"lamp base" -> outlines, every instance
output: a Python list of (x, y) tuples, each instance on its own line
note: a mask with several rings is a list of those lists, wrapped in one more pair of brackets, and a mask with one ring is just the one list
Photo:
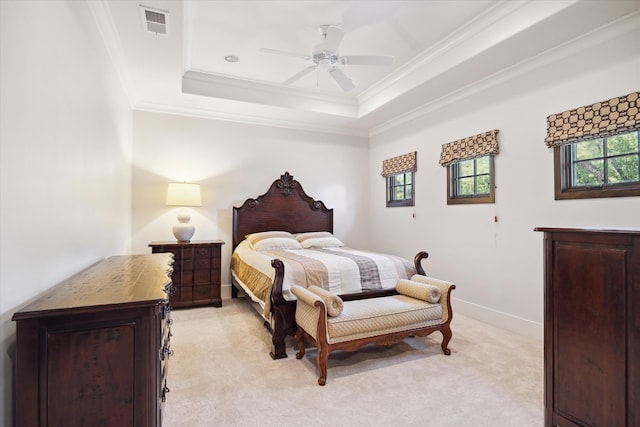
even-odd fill
[(172, 230), (174, 235), (179, 242), (189, 242), (195, 231), (195, 226), (189, 223), (190, 219), (190, 214), (187, 208), (181, 208), (178, 214), (178, 219), (179, 223), (173, 226)]
[(195, 226), (190, 224), (180, 223), (181, 224), (174, 225), (172, 229), (174, 235), (178, 242), (189, 242), (194, 234), (195, 230)]

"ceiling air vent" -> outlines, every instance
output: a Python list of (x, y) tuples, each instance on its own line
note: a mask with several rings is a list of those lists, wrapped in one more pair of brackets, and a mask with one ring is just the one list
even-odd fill
[(159, 35), (168, 35), (169, 12), (144, 6), (140, 6), (141, 13), (143, 24), (144, 31)]

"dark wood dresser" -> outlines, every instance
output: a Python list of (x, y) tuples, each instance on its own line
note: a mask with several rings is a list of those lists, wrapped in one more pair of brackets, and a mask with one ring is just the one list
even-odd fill
[(175, 241), (153, 242), (149, 244), (153, 253), (174, 253), (175, 261), (172, 281), (175, 289), (170, 298), (171, 308), (184, 308), (211, 305), (218, 307), (222, 307), (221, 288), (221, 247), (225, 242), (217, 240), (215, 241), (202, 241), (180, 242)]
[(586, 229), (535, 228), (544, 233), (545, 295), (544, 335), (545, 361), (545, 426), (564, 426), (640, 427), (640, 229), (616, 230)]
[(172, 255), (111, 256), (57, 285), (36, 301), (13, 315), (16, 326), (16, 427), (64, 426), (69, 427), (82, 426), (135, 427), (161, 426), (163, 405), (168, 390), (166, 381), (168, 357), (171, 353), (169, 342), (171, 324), (167, 295), (169, 289)]

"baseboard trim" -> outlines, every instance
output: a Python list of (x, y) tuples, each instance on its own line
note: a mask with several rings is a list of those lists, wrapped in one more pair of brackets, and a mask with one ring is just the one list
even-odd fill
[(230, 299), (231, 297), (231, 293), (232, 285), (230, 284), (222, 284), (221, 287), (221, 298), (224, 299)]
[(525, 336), (529, 338), (542, 341), (544, 336), (544, 331), (543, 324), (526, 319), (480, 305), (456, 298), (452, 298), (452, 303), (454, 314), (454, 318), (453, 322), (455, 322), (455, 314), (457, 313), (491, 325), (503, 329)]

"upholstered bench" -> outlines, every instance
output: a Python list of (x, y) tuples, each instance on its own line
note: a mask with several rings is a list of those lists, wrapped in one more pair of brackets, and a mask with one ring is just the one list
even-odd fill
[(399, 280), (396, 286), (397, 295), (348, 301), (343, 301), (338, 296), (318, 287), (305, 288), (295, 285), (291, 289), (297, 300), (295, 317), (297, 325), (296, 340), (299, 350), (296, 356), (300, 360), (305, 354), (304, 338), (317, 348), (317, 364), (321, 374), (317, 383), (323, 386), (326, 382), (328, 353), (334, 350), (354, 351), (369, 343), (388, 345), (396, 343), (410, 336), (426, 336), (435, 331), (440, 331), (443, 336), (441, 348), (445, 355), (449, 355), (450, 351), (447, 347), (452, 335), (450, 324), (452, 317), (450, 293), (456, 287), (452, 283), (425, 276), (415, 275), (409, 280)]

